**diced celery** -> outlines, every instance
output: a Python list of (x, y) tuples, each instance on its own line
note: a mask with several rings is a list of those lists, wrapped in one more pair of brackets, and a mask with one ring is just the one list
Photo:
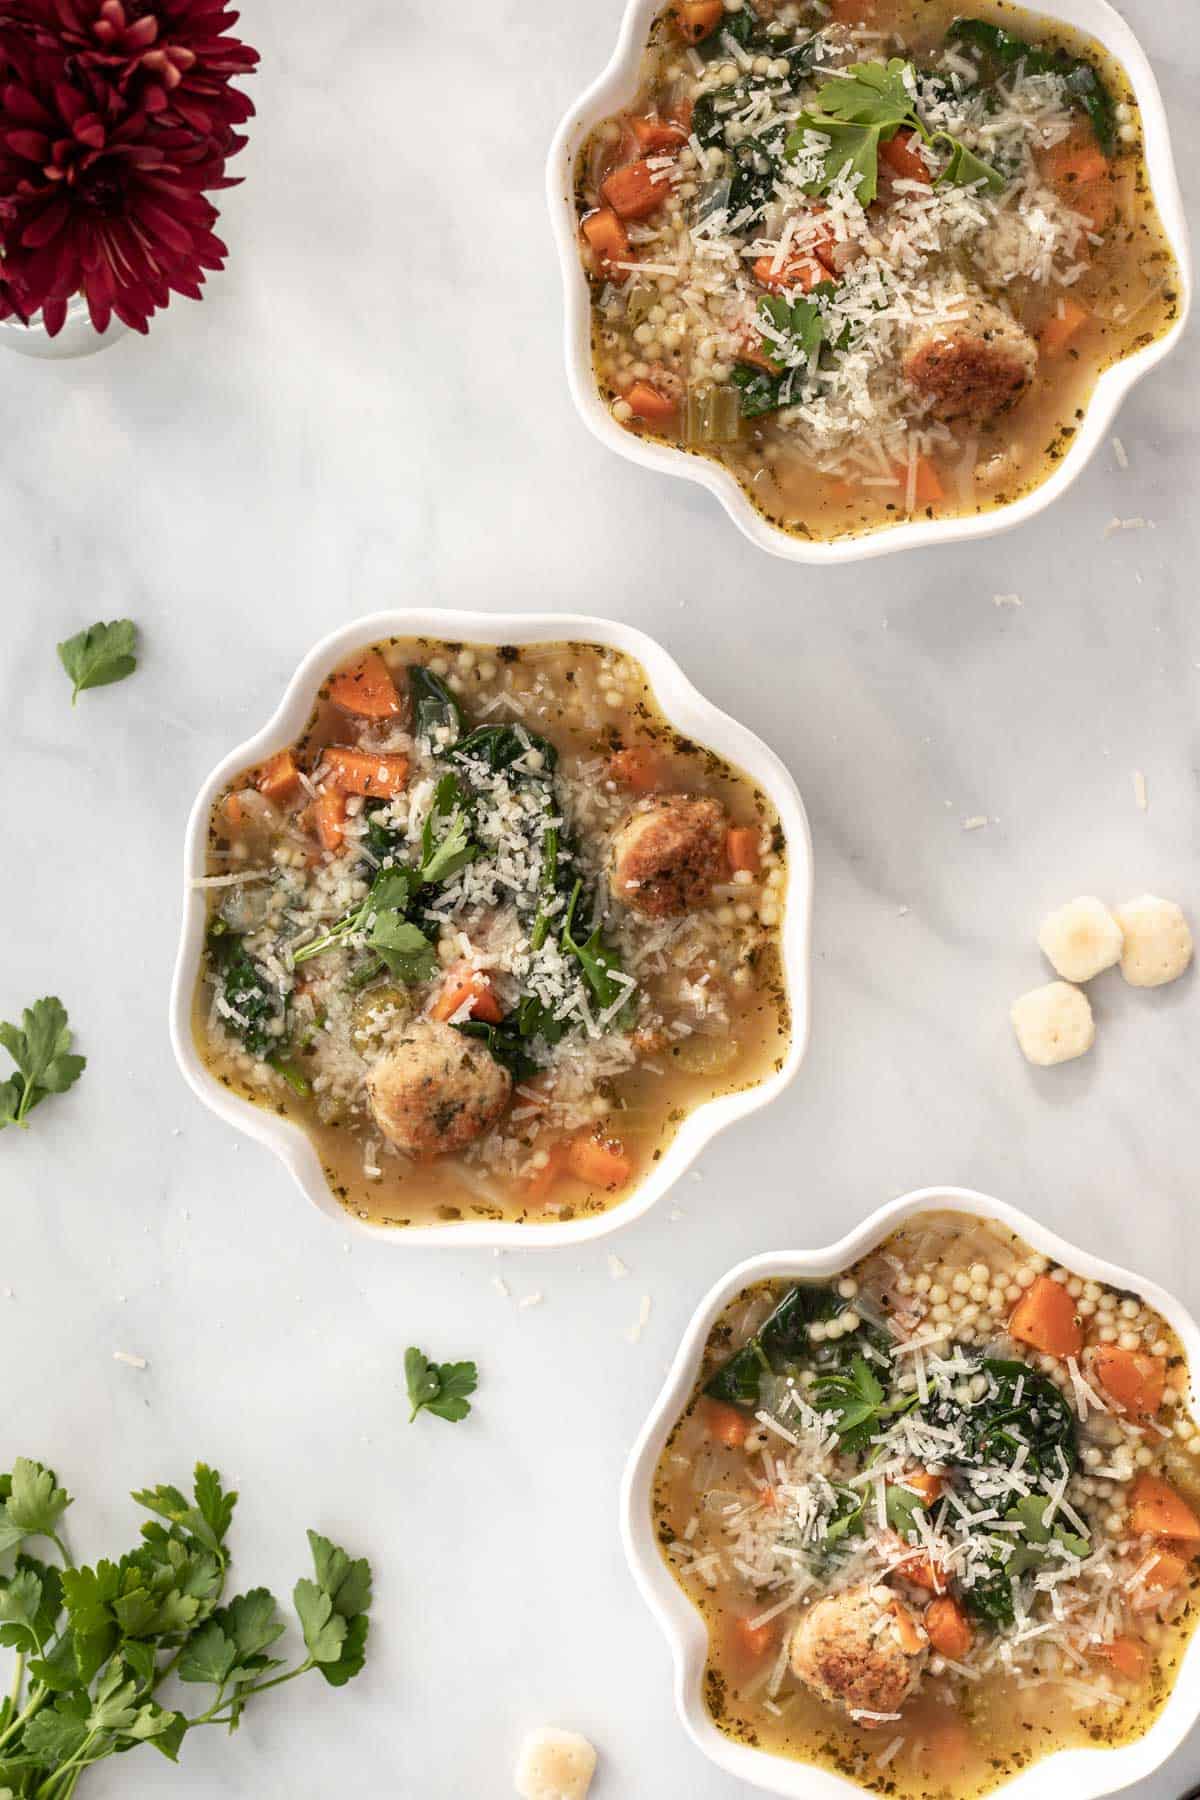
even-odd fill
[(626, 322), (633, 327), (646, 320), (658, 297), (654, 288), (644, 283), (632, 285), (628, 293), (626, 301)]
[(710, 446), (728, 444), (737, 440), (740, 422), (740, 397), (736, 388), (731, 385), (713, 382), (702, 382), (689, 386), (687, 399), (686, 442), (698, 446)]

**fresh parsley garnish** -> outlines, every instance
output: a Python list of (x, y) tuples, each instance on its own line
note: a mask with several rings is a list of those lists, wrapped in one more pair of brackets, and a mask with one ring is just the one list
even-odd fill
[(57, 646), (58, 657), (73, 684), (72, 705), (82, 691), (119, 682), (133, 673), (137, 666), (136, 627), (130, 619), (106, 623), (98, 622)]
[(481, 855), (479, 846), (470, 840), (471, 823), (467, 799), (456, 776), (451, 774), (442, 778), (435, 789), (434, 802), (423, 826), (421, 866), (417, 874), (418, 885), (437, 885), (446, 882)]
[(37, 1000), (31, 1008), (24, 1009), (21, 1028), (7, 1022), (0, 1023), (0, 1042), (16, 1065), (17, 1072), (0, 1084), (0, 1130), (10, 1124), (28, 1129), (28, 1114), (49, 1095), (63, 1093), (75, 1083), (86, 1066), (86, 1058), (70, 1052), (73, 1037), (65, 1008), (57, 997), (50, 996)]
[[(18, 1653), (12, 1696), (0, 1705), (0, 1780), (8, 1780), (7, 1793), (68, 1800), (93, 1766), (149, 1743), (174, 1762), (187, 1733), (211, 1724), (234, 1728), (257, 1695), (315, 1670), (334, 1688), (352, 1679), (364, 1665), (372, 1594), (370, 1567), (310, 1530), (313, 1576), (298, 1581), (293, 1596), (305, 1651), (292, 1666), (271, 1653), (286, 1629), (273, 1594), (260, 1586), (226, 1600), (231, 1558), (228, 1537), (238, 1496), (224, 1489), (218, 1472), (198, 1463), (191, 1495), (165, 1484), (132, 1496), (153, 1517), (142, 1526), (141, 1542), (118, 1559), (77, 1567), (61, 1537), (63, 1515), (72, 1502), (49, 1469), (19, 1458), (10, 1474), (0, 1475), (0, 1552), (20, 1549), (12, 1576), (0, 1579), (0, 1643)], [(167, 1680), (210, 1689), (190, 1716), (182, 1690), (171, 1707), (163, 1699)], [(28, 1553), (37, 1538), (54, 1545), (64, 1566), (60, 1569)]]
[(631, 1022), (636, 1013), (635, 988), (626, 980), (615, 979), (623, 974), (619, 959), (614, 951), (604, 944), (600, 925), (596, 926), (586, 940), (579, 942), (574, 936), (574, 921), (582, 891), (582, 882), (577, 880), (572, 891), (561, 933), (562, 948), (579, 962), (589, 989), (600, 1012), (605, 1014), (624, 997), (625, 1005), (617, 1016), (619, 1022)]
[(478, 1379), (477, 1365), (469, 1361), (450, 1364), (433, 1364), (417, 1347), (410, 1347), (405, 1354), (405, 1373), (409, 1397), (412, 1404), (410, 1424), (424, 1409), (449, 1422), (457, 1422), (467, 1417), (472, 1408), (467, 1397), (476, 1391)]
[(984, 184), (993, 191), (1003, 191), (1005, 177), (946, 131), (928, 131), (916, 108), (916, 69), (899, 57), (886, 62), (859, 63), (819, 86), (812, 111), (801, 114), (787, 140), (785, 154), (794, 161), (806, 150), (806, 135), (811, 132), (830, 140), (820, 176), (808, 186), (811, 193), (825, 193), (849, 166), (858, 198), (864, 207), (877, 198), (879, 147), (905, 128), (918, 136), (924, 144), (944, 151), (949, 159), (937, 181), (965, 185)]

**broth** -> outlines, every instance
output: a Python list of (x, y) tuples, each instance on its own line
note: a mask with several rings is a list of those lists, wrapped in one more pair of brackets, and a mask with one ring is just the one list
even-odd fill
[[(209, 942), (195, 998), (195, 1039), (212, 1074), (246, 1098), (295, 1120), (313, 1140), (333, 1193), (356, 1217), (395, 1226), (476, 1218), (552, 1223), (613, 1207), (633, 1191), (695, 1107), (768, 1078), (785, 1056), (791, 1033), (779, 945), (787, 891), (787, 844), (771, 803), (741, 771), (671, 729), (636, 661), (593, 644), (567, 643), (501, 648), (393, 639), (330, 676), (302, 740), (234, 781), (214, 806), (210, 836)], [(697, 835), (672, 846), (653, 886), (643, 867), (656, 839), (681, 821)], [(617, 879), (638, 855), (645, 886)], [(616, 855), (632, 828), (650, 841)]]
[[(908, 519), (973, 515), (1007, 504), (1045, 481), (1069, 450), (1101, 372), (1164, 334), (1178, 315), (1177, 269), (1149, 190), (1138, 112), (1127, 77), (1098, 44), (1001, 0), (983, 0), (966, 23), (952, 0), (834, 0), (833, 6), (740, 0), (691, 48), (682, 33), (704, 27), (716, 0), (695, 0), (656, 19), (631, 108), (597, 128), (581, 151), (576, 178), (584, 262), (592, 278), (595, 378), (623, 427), (723, 463), (767, 519), (794, 535), (826, 541)], [(877, 143), (843, 120), (838, 139), (803, 123), (834, 111), (885, 120)], [(844, 82), (852, 64), (879, 86), (904, 69), (888, 101)]]

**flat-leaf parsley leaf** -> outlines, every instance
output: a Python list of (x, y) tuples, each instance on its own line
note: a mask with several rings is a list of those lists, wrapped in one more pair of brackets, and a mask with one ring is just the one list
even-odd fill
[(477, 1365), (473, 1362), (438, 1364), (429, 1361), (419, 1349), (411, 1346), (405, 1354), (405, 1371), (409, 1397), (412, 1404), (411, 1423), (423, 1409), (451, 1422), (459, 1422), (472, 1411), (467, 1397), (476, 1390), (478, 1378)]
[(98, 622), (57, 646), (60, 661), (73, 683), (72, 705), (76, 704), (79, 693), (88, 689), (116, 683), (130, 676), (137, 668), (136, 626), (128, 619), (110, 622)]
[(50, 996), (37, 1000), (32, 1007), (24, 1010), (21, 1027), (0, 1021), (0, 1043), (9, 1053), (19, 1072), (0, 1084), (0, 1130), (10, 1123), (27, 1129), (29, 1113), (49, 1094), (63, 1093), (73, 1085), (86, 1066), (86, 1058), (71, 1053), (72, 1036), (65, 1008), (57, 997)]

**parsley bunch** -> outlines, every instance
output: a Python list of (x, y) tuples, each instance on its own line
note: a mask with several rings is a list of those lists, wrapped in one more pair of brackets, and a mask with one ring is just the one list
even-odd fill
[(56, 996), (41, 998), (23, 1012), (21, 1028), (7, 1022), (0, 1023), (0, 1041), (16, 1065), (17, 1073), (0, 1083), (0, 1130), (10, 1124), (28, 1129), (28, 1114), (49, 1095), (65, 1092), (76, 1082), (86, 1066), (86, 1059), (71, 1052), (72, 1035), (65, 1008)]
[(896, 57), (886, 63), (876, 62), (852, 65), (846, 72), (823, 83), (816, 93), (815, 110), (800, 115), (784, 149), (793, 161), (805, 151), (808, 132), (829, 139), (821, 174), (806, 190), (818, 194), (829, 190), (848, 166), (854, 177), (859, 203), (868, 205), (877, 197), (879, 148), (904, 128), (916, 134), (926, 145), (947, 150), (948, 161), (937, 181), (962, 186), (986, 185), (991, 191), (1002, 191), (1005, 178), (958, 139), (943, 131), (930, 132), (918, 114), (915, 100), (916, 72), (912, 64)]
[[(21, 1458), (0, 1478), (0, 1553), (18, 1550), (14, 1574), (0, 1581), (0, 1644), (17, 1654), (11, 1693), (0, 1705), (0, 1795), (16, 1800), (70, 1800), (89, 1768), (148, 1743), (173, 1762), (188, 1732), (214, 1723), (235, 1730), (246, 1707), (260, 1694), (317, 1669), (334, 1688), (349, 1682), (364, 1666), (371, 1595), (370, 1567), (310, 1530), (314, 1576), (297, 1581), (293, 1598), (306, 1652), (292, 1667), (269, 1653), (285, 1631), (274, 1595), (259, 1587), (225, 1600), (231, 1558), (227, 1540), (238, 1495), (224, 1490), (218, 1472), (198, 1463), (191, 1500), (169, 1484), (134, 1494), (135, 1502), (155, 1516), (142, 1525), (142, 1542), (118, 1560), (76, 1567), (62, 1539), (62, 1520), (71, 1500), (50, 1469)], [(182, 1702), (168, 1708), (160, 1697), (167, 1679), (213, 1690), (193, 1716)], [(62, 1568), (29, 1554), (27, 1545), (38, 1538), (54, 1547)]]

